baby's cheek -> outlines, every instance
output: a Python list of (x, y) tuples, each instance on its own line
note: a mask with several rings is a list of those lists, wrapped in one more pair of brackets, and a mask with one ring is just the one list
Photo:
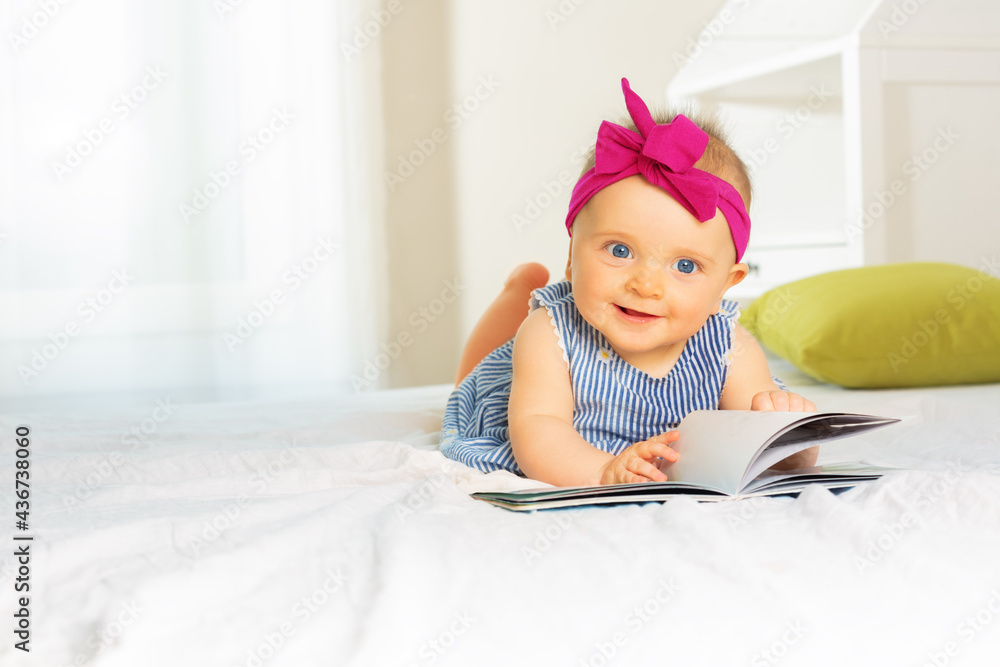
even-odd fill
[(588, 324), (600, 330), (609, 320), (609, 315), (607, 306), (601, 307), (597, 307), (591, 304), (589, 304), (579, 309), (581, 315)]

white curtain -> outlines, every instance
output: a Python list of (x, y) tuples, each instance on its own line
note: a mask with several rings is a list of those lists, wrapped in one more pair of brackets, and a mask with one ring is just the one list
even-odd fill
[(358, 308), (370, 296), (361, 220), (344, 226), (345, 210), (357, 217), (359, 206), (345, 199), (345, 118), (352, 114), (340, 48), (344, 7), (327, 1), (207, 0), (153, 3), (109, 0), (31, 2), (4, 3), (0, 23), (5, 35), (0, 69), (0, 399), (94, 392), (192, 393), (210, 397), (350, 388), (349, 377), (364, 349), (361, 332), (372, 331), (374, 312)]

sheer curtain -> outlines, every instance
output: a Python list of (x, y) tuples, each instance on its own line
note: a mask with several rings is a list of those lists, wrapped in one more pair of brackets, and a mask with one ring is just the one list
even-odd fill
[[(218, 0), (162, 3), (94, 0), (84, 3), (11, 2), (0, 15), (8, 32), (0, 73), (0, 399), (86, 392), (190, 392), (208, 397), (347, 388), (377, 311), (357, 307), (370, 298), (372, 268), (357, 251), (366, 252), (364, 209), (344, 196), (351, 147), (345, 144), (345, 119), (360, 112), (344, 104), (353, 101), (339, 48), (345, 5), (317, 0), (292, 3)], [(348, 210), (354, 224), (342, 223)]]

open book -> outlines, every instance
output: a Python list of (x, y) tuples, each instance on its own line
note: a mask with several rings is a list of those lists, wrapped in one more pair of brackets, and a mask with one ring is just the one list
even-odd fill
[(476, 492), (471, 496), (511, 510), (531, 510), (588, 505), (664, 501), (676, 495), (694, 496), (698, 500), (721, 500), (774, 495), (795, 495), (809, 484), (819, 484), (831, 489), (845, 489), (878, 478), (890, 469), (856, 464), (829, 465), (785, 471), (768, 470), (776, 463), (802, 450), (889, 425), (900, 419), (828, 411), (822, 413), (700, 410), (689, 413), (677, 427), (681, 437), (670, 446), (680, 455), (676, 463), (660, 460), (660, 467), (668, 476), (669, 481), (583, 487), (552, 487), (506, 492)]

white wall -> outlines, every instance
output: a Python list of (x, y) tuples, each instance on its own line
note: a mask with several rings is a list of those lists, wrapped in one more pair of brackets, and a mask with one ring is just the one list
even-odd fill
[(889, 86), (886, 97), (886, 183), (896, 186), (901, 195), (886, 211), (887, 261), (937, 261), (961, 264), (997, 275), (1000, 268), (1000, 191), (997, 187), (996, 157), (1000, 151), (1000, 133), (996, 126), (1000, 105), (1000, 80), (1000, 76), (992, 83), (920, 83)]

